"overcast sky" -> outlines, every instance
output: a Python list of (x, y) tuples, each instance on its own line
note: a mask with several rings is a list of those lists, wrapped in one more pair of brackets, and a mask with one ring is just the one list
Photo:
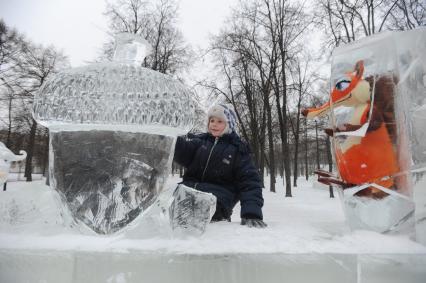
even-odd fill
[[(15, 27), (36, 43), (47, 45), (52, 44), (63, 51), (69, 58), (73, 67), (81, 65), (96, 58), (102, 45), (106, 41), (108, 28), (106, 18), (103, 14), (105, 10), (105, 0), (0, 0), (0, 15), (5, 21), (7, 25)], [(217, 33), (225, 18), (230, 14), (230, 6), (236, 3), (236, 0), (180, 0), (180, 27), (186, 39), (194, 48), (201, 47), (206, 47), (209, 33)]]

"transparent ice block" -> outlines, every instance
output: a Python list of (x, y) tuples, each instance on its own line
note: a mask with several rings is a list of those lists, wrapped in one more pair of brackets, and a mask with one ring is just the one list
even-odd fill
[(362, 62), (364, 69), (361, 81), (367, 81), (370, 87), (369, 107), (365, 107), (365, 112), (361, 114), (358, 104), (344, 105), (331, 103), (332, 128), (345, 128), (347, 124), (356, 124), (361, 120), (362, 127), (357, 131), (348, 131), (338, 132), (333, 138), (334, 153), (340, 177), (355, 186), (349, 190), (343, 190), (342, 202), (349, 225), (354, 229), (366, 229), (382, 232), (398, 232), (414, 234), (415, 216), (415, 203), (413, 199), (413, 191), (416, 187), (416, 180), (421, 180), (426, 169), (425, 132), (424, 122), (426, 102), (426, 59), (424, 50), (426, 50), (426, 28), (402, 32), (385, 32), (339, 47), (333, 52), (331, 76), (331, 89), (348, 85), (354, 78), (349, 74), (356, 62)]

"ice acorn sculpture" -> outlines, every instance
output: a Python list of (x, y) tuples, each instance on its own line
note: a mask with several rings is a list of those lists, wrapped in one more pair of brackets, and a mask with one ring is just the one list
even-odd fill
[(68, 70), (58, 73), (44, 84), (34, 100), (33, 114), (36, 121), (50, 129), (50, 150), (49, 165), (51, 186), (58, 191), (77, 222), (82, 222), (98, 233), (107, 234), (120, 230), (148, 208), (156, 199), (163, 187), (171, 167), (176, 136), (187, 132), (194, 126), (195, 106), (191, 93), (183, 84), (167, 75), (140, 66), (149, 48), (143, 39), (135, 35), (121, 34), (117, 38), (114, 61), (109, 63), (100, 63)]
[(425, 136), (426, 128), (415, 127), (419, 122), (410, 115), (414, 113), (424, 117), (426, 98), (426, 62), (423, 51), (426, 47), (426, 29), (410, 31), (379, 34), (336, 49), (333, 54), (330, 97), (324, 105), (316, 108), (304, 109), (302, 112), (308, 119), (330, 114), (330, 128), (324, 130), (333, 139), (333, 149), (338, 175), (319, 170), (316, 172), (319, 176), (318, 180), (324, 184), (338, 186), (348, 224), (354, 229), (366, 229), (384, 233), (399, 232), (413, 233), (415, 221), (415, 204), (412, 197), (413, 185), (412, 172), (424, 172), (426, 165), (426, 151), (421, 152), (421, 144), (426, 144)]

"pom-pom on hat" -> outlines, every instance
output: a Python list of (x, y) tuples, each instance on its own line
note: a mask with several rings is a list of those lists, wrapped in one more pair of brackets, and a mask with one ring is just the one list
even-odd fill
[(224, 130), (222, 134), (229, 134), (235, 131), (237, 118), (232, 106), (223, 104), (218, 104), (214, 105), (209, 109), (207, 114), (208, 118), (208, 124), (211, 117), (216, 117), (221, 119), (225, 121), (226, 125)]

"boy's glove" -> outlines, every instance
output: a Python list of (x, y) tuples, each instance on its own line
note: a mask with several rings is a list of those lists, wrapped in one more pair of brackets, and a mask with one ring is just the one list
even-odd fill
[(263, 220), (259, 219), (255, 216), (251, 215), (244, 215), (241, 219), (241, 225), (247, 225), (245, 226), (252, 228), (250, 227), (259, 228), (263, 228), (267, 227), (267, 225)]

